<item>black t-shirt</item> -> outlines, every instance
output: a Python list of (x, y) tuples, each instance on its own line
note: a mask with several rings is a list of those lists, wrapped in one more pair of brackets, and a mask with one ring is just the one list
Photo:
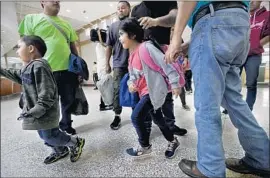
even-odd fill
[[(161, 17), (166, 15), (173, 9), (177, 9), (177, 2), (175, 1), (143, 1), (138, 5), (133, 8), (131, 15), (133, 17), (139, 18), (144, 17), (150, 17), (154, 18)], [(157, 40), (158, 43), (163, 44), (169, 44), (170, 42), (170, 34), (171, 28), (163, 27), (153, 27), (146, 30), (145, 29), (144, 37), (147, 38), (151, 37)]]

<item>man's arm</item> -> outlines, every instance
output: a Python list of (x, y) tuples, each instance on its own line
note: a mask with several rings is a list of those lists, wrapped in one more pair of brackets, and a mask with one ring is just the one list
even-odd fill
[(270, 42), (270, 36), (265, 36), (267, 37), (262, 38), (260, 41), (261, 46), (264, 46)]
[(108, 30), (108, 33), (106, 43), (107, 47), (106, 48), (106, 71), (107, 73), (111, 73), (110, 59), (112, 55), (113, 47), (115, 43), (115, 41), (113, 37), (113, 31), (114, 25), (112, 24)]
[(79, 55), (78, 50), (77, 50), (75, 42), (71, 42), (70, 45), (71, 53), (72, 53), (77, 56)]
[(171, 27), (175, 25), (175, 22), (177, 14), (177, 9), (173, 9), (169, 12), (170, 13), (164, 16), (160, 17), (159, 17), (155, 20), (157, 20), (157, 26), (166, 27)]
[[(182, 35), (189, 19), (197, 4), (197, 2), (195, 1), (180, 1), (179, 4), (176, 22), (175, 26), (172, 40), (168, 50), (166, 53), (166, 60), (169, 64), (170, 63), (178, 59), (177, 58), (177, 57), (182, 54), (183, 56), (183, 46), (181, 45), (182, 43)], [(187, 46), (188, 48), (188, 43)]]

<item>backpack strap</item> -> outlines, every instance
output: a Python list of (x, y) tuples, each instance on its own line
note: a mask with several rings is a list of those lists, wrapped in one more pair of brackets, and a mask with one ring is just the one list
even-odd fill
[(142, 43), (139, 47), (139, 56), (141, 60), (141, 61), (145, 62), (147, 66), (151, 68), (153, 70), (160, 73), (163, 77), (167, 78), (167, 77), (164, 72), (162, 68), (155, 63), (150, 55), (150, 54), (147, 48), (146, 47), (146, 43)]

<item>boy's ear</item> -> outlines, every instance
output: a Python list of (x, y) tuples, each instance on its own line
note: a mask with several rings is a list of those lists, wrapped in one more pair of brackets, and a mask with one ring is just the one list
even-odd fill
[(34, 52), (35, 48), (33, 45), (29, 45), (31, 46), (28, 46), (29, 52), (32, 53)]

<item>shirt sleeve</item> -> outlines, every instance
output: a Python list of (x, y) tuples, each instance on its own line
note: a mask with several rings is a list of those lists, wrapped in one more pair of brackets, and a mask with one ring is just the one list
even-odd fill
[(22, 84), (21, 75), (20, 77), (21, 73), (21, 70), (17, 69), (3, 69), (1, 66), (0, 71), (0, 75), (1, 75), (17, 83)]
[(138, 5), (137, 5), (135, 6), (134, 6), (131, 12), (131, 17), (133, 17), (137, 18), (136, 10), (137, 10)]
[(19, 25), (18, 31), (20, 35), (20, 36), (33, 35), (34, 35), (33, 30), (33, 23), (32, 16), (30, 15), (26, 15)]
[(75, 31), (71, 25), (69, 23), (70, 33), (70, 42), (74, 42), (78, 40), (78, 37)]
[(179, 79), (179, 75), (174, 67), (170, 64), (166, 64), (164, 59), (165, 55), (158, 49), (152, 44), (150, 43), (145, 43), (145, 45), (147, 49), (148, 50), (150, 55), (154, 62), (156, 64), (160, 67), (161, 67), (164, 72), (168, 78), (171, 85), (172, 89), (180, 88)]
[(38, 118), (42, 117), (46, 112), (46, 111), (52, 107), (54, 103), (59, 101), (55, 98), (56, 86), (54, 80), (53, 80), (51, 72), (45, 67), (41, 65), (37, 65), (34, 67), (34, 71), (35, 83), (38, 96), (37, 102), (34, 107), (30, 109), (27, 113), (28, 114), (32, 115), (33, 117)]
[(174, 9), (178, 9), (178, 6), (177, 1), (168, 1), (169, 5), (168, 8), (168, 12), (169, 12)]
[(109, 27), (108, 32), (106, 42), (107, 45), (113, 47), (115, 43), (115, 41), (113, 37), (113, 24)]
[(270, 14), (268, 10), (268, 14), (263, 26), (261, 37), (262, 38), (263, 38), (270, 35), (270, 17), (269, 16)]

